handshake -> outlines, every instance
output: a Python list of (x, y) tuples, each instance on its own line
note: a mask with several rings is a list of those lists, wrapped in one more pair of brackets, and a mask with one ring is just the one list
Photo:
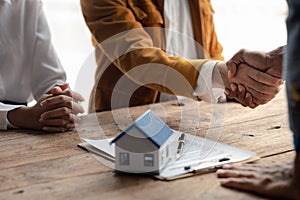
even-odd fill
[(243, 49), (234, 55), (230, 60), (225, 63), (218, 63), (217, 67), (222, 76), (225, 87), (225, 92), (228, 98), (235, 99), (243, 105), (252, 108), (254, 108), (260, 105), (265, 104), (275, 97), (275, 96), (280, 90), (280, 85), (284, 84), (282, 77), (282, 67), (283, 63), (284, 47), (280, 47), (268, 53), (255, 51), (250, 51)]

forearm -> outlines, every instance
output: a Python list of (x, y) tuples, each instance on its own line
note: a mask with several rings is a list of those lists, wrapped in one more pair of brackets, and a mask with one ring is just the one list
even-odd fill
[(202, 66), (207, 60), (187, 60), (183, 58), (179, 57), (170, 57), (160, 49), (146, 48), (144, 49), (131, 52), (122, 56), (118, 61), (117, 67), (121, 69), (130, 79), (134, 81), (140, 85), (145, 85), (150, 88), (161, 92), (173, 94), (183, 96), (191, 97), (192, 91), (195, 89), (200, 70)]
[[(91, 0), (82, 0), (81, 3), (85, 20), (93, 36), (99, 44), (99, 48), (106, 58), (128, 77), (133, 81), (140, 85), (144, 85), (154, 90), (162, 92), (191, 97), (196, 84), (200, 69), (202, 65), (207, 60), (201, 60), (189, 61), (183, 58), (170, 56), (158, 45), (163, 43), (164, 39), (164, 33), (162, 28), (144, 28), (141, 23), (148, 20), (157, 25), (163, 23), (161, 15), (157, 9), (153, 8), (147, 19), (141, 19), (136, 12), (139, 8), (134, 5), (127, 5), (124, 1), (118, 0), (114, 1), (106, 0), (101, 1)], [(104, 72), (106, 66), (101, 66)], [(152, 4), (147, 5), (152, 7)]]

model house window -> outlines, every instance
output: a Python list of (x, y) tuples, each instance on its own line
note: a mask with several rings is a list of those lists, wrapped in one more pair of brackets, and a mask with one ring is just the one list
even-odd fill
[(120, 165), (129, 165), (129, 153), (125, 152), (120, 152), (119, 155), (119, 161)]
[(154, 155), (152, 154), (144, 154), (144, 166), (154, 166)]

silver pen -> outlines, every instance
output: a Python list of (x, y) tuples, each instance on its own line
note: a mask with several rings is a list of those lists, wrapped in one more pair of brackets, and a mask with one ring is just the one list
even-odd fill
[(185, 133), (182, 133), (179, 138), (178, 141), (178, 145), (176, 155), (176, 159), (178, 160), (182, 155), (184, 145), (185, 141)]

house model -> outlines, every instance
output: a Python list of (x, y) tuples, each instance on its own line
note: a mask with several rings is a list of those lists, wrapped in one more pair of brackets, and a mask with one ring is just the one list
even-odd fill
[(115, 169), (117, 172), (136, 173), (146, 173), (157, 174), (167, 164), (170, 159), (170, 149), (169, 144), (173, 141), (172, 136), (174, 131), (165, 124), (161, 119), (156, 116), (149, 110), (141, 116), (131, 124), (129, 125), (127, 129), (120, 133), (111, 143), (115, 143), (115, 152), (116, 154)]

